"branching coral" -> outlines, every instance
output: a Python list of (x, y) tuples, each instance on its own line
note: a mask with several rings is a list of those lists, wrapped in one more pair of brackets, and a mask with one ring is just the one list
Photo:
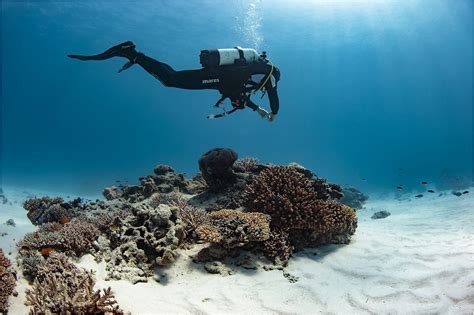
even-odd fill
[(292, 167), (275, 166), (265, 170), (255, 177), (251, 184), (247, 186), (244, 195), (246, 206), (250, 209), (254, 209), (271, 215), (273, 225), (285, 228), (304, 228), (316, 220), (315, 208), (317, 210), (318, 202), (316, 193), (313, 188), (311, 181)]
[(78, 256), (78, 257), (87, 252), (91, 249), (93, 243), (97, 238), (99, 234), (99, 231), (92, 223), (76, 220), (64, 225), (56, 223), (48, 223), (41, 225), (38, 231), (26, 234), (22, 240), (17, 244), (21, 252), (30, 250), (39, 251), (43, 249), (50, 248), (54, 250), (69, 253)]
[(269, 238), (270, 234), (270, 227), (269, 223), (270, 219), (267, 215), (256, 212), (245, 212), (234, 210), (226, 209), (210, 213), (210, 224), (205, 224), (198, 227), (196, 231), (199, 237), (204, 240), (215, 243), (227, 248), (239, 247), (254, 241), (263, 241)]
[[(271, 216), (273, 229), (271, 237), (264, 245), (264, 251), (271, 258), (278, 258), (283, 262), (287, 261), (293, 246), (300, 248), (306, 246), (316, 246), (333, 242), (337, 243), (348, 242), (356, 227), (356, 218), (354, 210), (331, 199), (331, 193), (336, 194), (337, 188), (327, 185), (324, 180), (318, 182), (319, 191), (315, 191), (315, 183), (293, 167), (284, 167), (276, 166), (261, 172), (246, 189), (245, 193), (246, 205), (249, 209), (258, 209)], [(284, 252), (277, 252), (280, 247)]]
[(309, 179), (291, 167), (272, 167), (260, 173), (249, 186), (248, 184), (245, 192), (246, 204), (250, 209), (261, 209), (262, 212), (270, 214), (272, 218), (272, 224), (284, 229), (300, 229), (317, 230), (323, 233), (335, 230), (342, 226), (347, 222), (355, 219), (355, 214), (353, 210), (332, 200), (320, 200)]
[(263, 251), (266, 256), (274, 260), (278, 264), (286, 265), (294, 249), (290, 242), (289, 237), (289, 233), (286, 231), (277, 228), (272, 230), (268, 239), (263, 242)]
[(204, 224), (210, 223), (210, 218), (208, 212), (205, 210), (188, 204), (185, 200), (180, 198), (170, 204), (178, 209), (178, 216), (181, 220), (184, 226), (185, 238), (190, 239), (195, 237), (195, 232), (198, 227)]
[(92, 273), (78, 268), (68, 260), (64, 254), (56, 253), (52, 253), (50, 257), (38, 267), (37, 276), (31, 289), (26, 290), (26, 305), (31, 307), (30, 314), (119, 314), (123, 314), (116, 302), (110, 288), (102, 290), (94, 290), (95, 281)]
[(15, 280), (16, 280), (12, 273), (8, 269), (11, 265), (10, 260), (4, 256), (2, 248), (0, 251), (0, 312), (6, 311), (8, 307), (8, 299), (10, 295), (14, 292), (15, 284), (16, 286)]

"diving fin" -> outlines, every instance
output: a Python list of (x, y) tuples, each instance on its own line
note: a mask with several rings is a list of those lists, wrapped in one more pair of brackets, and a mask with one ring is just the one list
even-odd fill
[(112, 47), (108, 49), (102, 53), (95, 55), (78, 55), (68, 54), (67, 56), (71, 58), (85, 61), (88, 60), (105, 60), (114, 57), (124, 57), (132, 60), (136, 58), (137, 52), (135, 49), (135, 45), (131, 41), (127, 41)]

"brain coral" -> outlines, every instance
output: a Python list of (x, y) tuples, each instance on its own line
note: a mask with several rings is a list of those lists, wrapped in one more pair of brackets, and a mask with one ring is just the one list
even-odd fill
[(196, 231), (199, 237), (204, 240), (214, 243), (216, 243), (227, 248), (239, 247), (253, 241), (263, 241), (269, 238), (270, 234), (269, 216), (262, 213), (254, 212), (245, 212), (234, 210), (223, 209), (223, 210), (213, 212), (209, 215), (211, 223), (199, 226)]

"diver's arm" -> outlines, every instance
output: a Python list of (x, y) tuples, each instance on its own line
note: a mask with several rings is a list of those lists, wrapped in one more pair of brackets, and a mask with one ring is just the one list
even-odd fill
[(265, 88), (266, 88), (269, 101), (271, 110), (271, 114), (274, 116), (278, 114), (279, 108), (279, 99), (277, 91), (277, 87), (275, 83), (274, 87), (271, 81), (273, 80), (268, 80), (270, 81), (265, 84)]
[(257, 105), (252, 101), (251, 102), (250, 98), (249, 98), (246, 103), (246, 106), (250, 108), (254, 111), (258, 111), (257, 112), (262, 118), (266, 118), (269, 114), (266, 110), (262, 108)]

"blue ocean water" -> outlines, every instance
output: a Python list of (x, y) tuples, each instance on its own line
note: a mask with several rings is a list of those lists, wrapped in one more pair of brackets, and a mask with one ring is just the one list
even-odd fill
[[(473, 166), (472, 57), (472, 21), (473, 3), (469, 0), (284, 1), (280, 0), (208, 1), (9, 1), (1, 1), (1, 75), (2, 81), (1, 110), (1, 185), (63, 191), (79, 195), (98, 192), (118, 179), (133, 182), (140, 176), (149, 174), (157, 163), (171, 164), (177, 171), (193, 176), (198, 170), (197, 161), (201, 154), (214, 147), (231, 147), (242, 156), (253, 156), (264, 162), (284, 165), (294, 160), (333, 182), (355, 186), (366, 192), (390, 192), (400, 183), (408, 189), (419, 189), (422, 179), (440, 188), (448, 182), (471, 182)], [(267, 51), (269, 58), (282, 70), (279, 84), (280, 112), (275, 122), (269, 123), (248, 109), (222, 119), (206, 120), (219, 96), (216, 91), (190, 91), (165, 87), (137, 65), (119, 75), (117, 71), (127, 60), (116, 58), (101, 62), (82, 62), (67, 58), (66, 54), (95, 54), (126, 40), (132, 40), (140, 51), (179, 70), (199, 68), (200, 49), (242, 46)], [(257, 102), (268, 108), (267, 100), (256, 97)]]

